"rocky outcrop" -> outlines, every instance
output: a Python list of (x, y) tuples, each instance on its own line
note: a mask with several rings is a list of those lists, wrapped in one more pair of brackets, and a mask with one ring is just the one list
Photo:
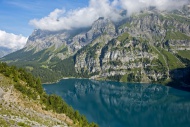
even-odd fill
[(92, 26), (91, 30), (86, 33), (86, 39), (89, 40), (93, 40), (102, 35), (103, 34), (107, 34), (113, 37), (114, 37), (115, 33), (116, 35), (116, 30), (115, 26), (112, 21), (108, 19), (104, 19), (104, 17), (101, 17), (93, 23)]
[[(190, 18), (188, 17), (189, 5), (187, 5), (181, 10), (169, 11), (160, 11), (153, 8), (144, 10), (139, 13), (127, 18), (120, 22), (113, 22), (109, 19), (101, 17), (92, 24), (92, 27), (88, 28), (83, 28), (71, 31), (60, 31), (54, 32), (38, 30), (35, 30), (28, 40), (27, 44), (23, 50), (10, 55), (4, 58), (5, 60), (9, 61), (27, 63), (26, 66), (33, 69), (35, 72), (35, 65), (31, 67), (31, 63), (36, 63), (52, 72), (59, 70), (61, 76), (76, 76), (100, 79), (116, 79), (119, 81), (152, 82), (162, 82), (168, 80), (170, 77), (170, 71), (174, 69), (185, 67), (190, 59), (186, 55), (190, 49)], [(74, 61), (74, 65), (72, 67), (75, 72), (71, 72), (67, 69), (65, 69), (65, 65), (70, 64), (67, 59)], [(187, 51), (187, 52), (179, 54), (179, 51)], [(25, 54), (31, 55), (30, 58)]]
[(171, 46), (174, 39), (176, 41), (175, 45), (180, 46), (182, 40), (186, 42), (184, 46), (189, 46), (189, 42), (190, 38), (189, 39), (190, 33), (190, 24), (188, 23), (190, 20), (190, 19), (184, 16), (185, 15), (180, 15), (173, 13), (155, 11), (151, 12), (149, 11), (147, 12), (143, 12), (143, 13), (136, 16), (131, 17), (131, 21), (126, 24), (127, 25), (119, 29), (119, 31), (120, 33), (127, 32), (131, 34), (132, 36), (139, 37), (137, 36), (147, 39), (149, 39), (151, 43), (156, 44), (162, 44), (166, 45), (171, 43)]
[(0, 88), (0, 98), (2, 98), (4, 94), (4, 92), (2, 88)]
[(69, 36), (67, 32), (65, 31), (56, 32), (52, 32), (40, 30), (38, 29), (39, 30), (34, 30), (34, 31), (30, 37), (29, 37), (27, 42), (25, 46), (27, 52), (29, 50), (35, 49), (35, 52), (38, 52), (44, 49), (47, 49), (53, 46), (55, 46), (55, 50), (56, 49), (65, 44), (66, 42), (66, 40)]
[(190, 50), (190, 24), (188, 23), (189, 19), (183, 15), (179, 15), (167, 12), (162, 12), (155, 10), (152, 11), (146, 11), (134, 16), (127, 20), (127, 22), (118, 27), (118, 31), (117, 36), (113, 37), (113, 39), (106, 41), (101, 40), (95, 45), (90, 44), (83, 50), (77, 53), (75, 58), (75, 68), (78, 73), (84, 73), (93, 78), (109, 78), (113, 78), (122, 81), (149, 82), (153, 81), (158, 82), (166, 81), (169, 77), (169, 73), (170, 69), (173, 69), (168, 57), (169, 54), (173, 54), (176, 61), (174, 62), (179, 62), (180, 67), (184, 67), (180, 60), (176, 58), (174, 54), (181, 50)]
[[(88, 51), (82, 51), (76, 55), (76, 59), (75, 66), (77, 72), (80, 73), (86, 73), (93, 76), (90, 78), (106, 78), (114, 76), (122, 76), (126, 75), (126, 79), (122, 80), (127, 82), (127, 78), (129, 75), (133, 74), (132, 79), (128, 79), (129, 80), (134, 80), (138, 82), (148, 82), (152, 80), (153, 80), (157, 81), (162, 79), (166, 74), (166, 72), (155, 72), (154, 67), (159, 66), (160, 66), (159, 63), (153, 62), (157, 60), (158, 60), (158, 54), (152, 51), (152, 47), (147, 43), (140, 42), (140, 40), (132, 40), (128, 39), (125, 35), (126, 39), (118, 41), (120, 37), (118, 37), (118, 39), (111, 40), (106, 43), (102, 44), (103, 43), (98, 43), (95, 45), (89, 48)], [(151, 72), (150, 70), (149, 72), (147, 68), (152, 68)]]
[(39, 30), (34, 30), (34, 31), (30, 37), (28, 39), (27, 43), (24, 48), (24, 52), (27, 53), (25, 52), (33, 51), (33, 54), (35, 54), (41, 51), (49, 52), (49, 57), (48, 61), (51, 61), (52, 58), (56, 57), (61, 60), (62, 60), (72, 55), (86, 45), (90, 43), (103, 34), (108, 34), (112, 37), (114, 37), (116, 33), (116, 29), (114, 23), (110, 20), (102, 17), (93, 23), (91, 28), (80, 29), (72, 31), (61, 31), (55, 32)]

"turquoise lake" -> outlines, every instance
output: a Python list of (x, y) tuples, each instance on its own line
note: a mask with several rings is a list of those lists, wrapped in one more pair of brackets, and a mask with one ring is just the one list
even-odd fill
[(190, 92), (181, 91), (173, 88), (160, 85), (152, 84), (123, 83), (107, 81), (99, 81), (84, 79), (64, 79), (57, 83), (49, 84), (44, 84), (43, 86), (45, 90), (48, 94), (55, 94), (60, 96), (70, 105), (81, 113), (85, 115), (90, 122), (94, 121), (101, 127), (190, 127)]

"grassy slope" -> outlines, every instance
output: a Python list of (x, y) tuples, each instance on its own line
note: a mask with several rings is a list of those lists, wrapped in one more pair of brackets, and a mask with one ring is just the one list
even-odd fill
[(186, 50), (182, 51), (178, 51), (178, 55), (183, 56), (181, 57), (186, 58), (190, 60), (190, 50)]
[(178, 58), (177, 60), (177, 57), (173, 54), (172, 53), (167, 51), (163, 49), (160, 49), (160, 50), (165, 57), (166, 59), (170, 70), (173, 70), (179, 68), (184, 68), (185, 67), (181, 61), (180, 62)]
[[(93, 123), (89, 123), (86, 118), (64, 102), (61, 97), (54, 95), (48, 95), (44, 92), (39, 78), (36, 78), (22, 69), (17, 69), (17, 68), (13, 66), (9, 67), (4, 63), (0, 63), (0, 88), (3, 89), (4, 93), (3, 95), (0, 95), (1, 105), (2, 112), (0, 114), (6, 114), (4, 115), (0, 115), (1, 120), (3, 124), (4, 122), (8, 120), (8, 122), (12, 120), (14, 120), (16, 125), (17, 124), (22, 124), (27, 123), (30, 125), (34, 125), (39, 126), (46, 125), (51, 126), (60, 124), (64, 125), (66, 121), (67, 123), (77, 127), (85, 126), (88, 127), (97, 127), (97, 125)], [(21, 118), (22, 120), (20, 121), (24, 123), (19, 123)], [(12, 123), (8, 124), (12, 126)], [(13, 115), (8, 115), (8, 114), (12, 114)], [(66, 115), (68, 116), (70, 117), (66, 117)], [(7, 112), (3, 112), (6, 111), (7, 109)]]
[(190, 40), (190, 37), (186, 35), (181, 32), (177, 31), (179, 32), (169, 32), (171, 31), (167, 32), (166, 36), (166, 40), (171, 40), (169, 39), (176, 40)]
[[(3, 96), (0, 100), (0, 120), (1, 126), (13, 126), (11, 125), (19, 126), (23, 126), (28, 127), (33, 125), (40, 126), (44, 125), (45, 126), (64, 125), (63, 119), (61, 119), (59, 118), (61, 115), (50, 111), (46, 111), (42, 110), (42, 105), (39, 104), (39, 100), (34, 100), (29, 98), (25, 95), (24, 95), (19, 91), (15, 89), (14, 88), (13, 83), (14, 85), (14, 81), (10, 78), (3, 76), (5, 75), (0, 74), (0, 88), (2, 88), (4, 92), (5, 92)], [(64, 115), (62, 115), (62, 116), (64, 119)], [(60, 116), (59, 117), (55, 117), (58, 116)]]

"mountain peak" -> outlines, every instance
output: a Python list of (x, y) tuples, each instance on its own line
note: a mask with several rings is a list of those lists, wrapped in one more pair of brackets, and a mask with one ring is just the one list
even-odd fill
[(104, 20), (104, 17), (99, 17), (98, 21), (99, 20)]
[(55, 48), (57, 48), (62, 45), (65, 41), (65, 39), (69, 37), (68, 33), (65, 31), (60, 31), (54, 32), (50, 31), (46, 31), (38, 29), (36, 29), (29, 37), (26, 44), (24, 48), (26, 48), (27, 51), (34, 49), (35, 49), (36, 52), (40, 51), (44, 49), (51, 48), (49, 47), (55, 46)]
[(93, 23), (92, 26), (91, 30), (87, 33), (87, 38), (92, 39), (93, 39), (101, 35), (101, 34), (105, 34), (105, 33), (111, 36), (114, 36), (116, 32), (115, 24), (109, 19), (105, 19), (104, 17), (101, 17)]

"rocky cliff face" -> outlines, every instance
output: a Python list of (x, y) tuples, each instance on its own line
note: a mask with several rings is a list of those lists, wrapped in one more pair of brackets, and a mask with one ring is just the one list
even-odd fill
[[(35, 66), (33, 66), (33, 62), (38, 63), (42, 68), (55, 73), (59, 72), (65, 76), (79, 76), (100, 79), (112, 79), (120, 81), (137, 82), (161, 82), (169, 80), (171, 71), (179, 68), (183, 68), (189, 65), (190, 58), (188, 55), (190, 52), (190, 31), (189, 4), (181, 10), (177, 10), (169, 12), (165, 11), (159, 11), (155, 9), (145, 10), (138, 14), (136, 14), (120, 22), (115, 23), (108, 19), (101, 17), (93, 23), (91, 28), (87, 28), (70, 31), (61, 31), (55, 32), (36, 30), (33, 33), (29, 38), (27, 43), (24, 49), (8, 56), (3, 59), (13, 61), (13, 63), (27, 63), (22, 66), (27, 66), (35, 72)], [(74, 68), (75, 72), (66, 73), (68, 69), (67, 65), (73, 63), (72, 68)], [(29, 58), (26, 54), (28, 54), (32, 57)]]
[(47, 49), (53, 46), (55, 46), (55, 50), (56, 49), (61, 46), (65, 44), (66, 43), (65, 38), (66, 40), (69, 36), (67, 32), (66, 31), (54, 32), (44, 31), (37, 29), (39, 30), (34, 30), (34, 31), (30, 37), (29, 37), (26, 46), (25, 44), (26, 51), (28, 51), (34, 49), (35, 49), (35, 52), (38, 52), (44, 49)]
[(41, 51), (47, 51), (45, 52), (52, 51), (50, 52), (49, 53), (49, 57), (48, 61), (55, 57), (62, 60), (68, 57), (68, 56), (72, 56), (75, 53), (80, 49), (86, 45), (90, 43), (95, 39), (103, 34), (108, 34), (113, 37), (115, 36), (116, 31), (115, 26), (112, 22), (112, 21), (108, 19), (105, 19), (102, 17), (93, 23), (91, 28), (80, 29), (72, 31), (61, 31), (55, 32), (39, 30), (34, 30), (34, 31), (30, 37), (28, 39), (27, 43), (24, 48), (24, 52), (34, 51), (33, 52), (33, 54), (37, 53)]
[[(161, 82), (169, 79), (170, 71), (177, 68), (185, 67), (181, 60), (174, 56), (181, 50), (190, 50), (190, 25), (189, 23), (190, 19), (181, 14), (182, 15), (178, 15), (172, 12), (160, 12), (156, 10), (146, 11), (134, 16), (127, 20), (127, 22), (118, 27), (118, 36), (109, 40), (103, 39), (110, 34), (102, 35), (101, 39), (99, 38), (84, 49), (76, 54), (76, 59), (75, 66), (77, 73), (86, 73), (92, 76), (91, 78), (111, 78), (122, 81), (148, 82), (152, 81)], [(105, 41), (102, 44), (102, 40), (107, 40)]]

